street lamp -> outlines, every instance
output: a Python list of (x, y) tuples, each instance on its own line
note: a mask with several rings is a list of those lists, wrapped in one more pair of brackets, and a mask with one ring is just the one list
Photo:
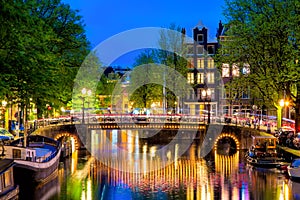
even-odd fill
[(85, 111), (84, 113), (85, 107), (85, 97), (86, 95), (90, 96), (91, 94), (91, 90), (87, 90), (86, 88), (82, 88), (81, 92), (82, 96), (81, 95), (82, 103), (82, 124), (86, 123), (85, 122)]
[(204, 106), (206, 101), (207, 103), (208, 101), (207, 108), (208, 112), (208, 116), (207, 123), (210, 124), (210, 103), (209, 103), (211, 99), (210, 100), (211, 96), (211, 90), (208, 88), (204, 89), (203, 89), (201, 93), (204, 100)]
[(6, 109), (7, 101), (3, 100), (2, 102), (3, 112), (3, 128), (6, 128), (6, 125), (5, 127), (6, 123)]
[(278, 115), (278, 121), (277, 119), (278, 123), (277, 121), (278, 125), (278, 127), (279, 129), (282, 125), (282, 117), (283, 107), (287, 106), (286, 107), (289, 105), (289, 101), (284, 101), (286, 100), (282, 99), (279, 101), (280, 111), (278, 113), (279, 117)]
[(89, 120), (90, 116), (89, 117), (90, 111), (90, 101), (89, 97), (91, 96), (92, 92), (93, 91), (89, 90), (87, 91), (88, 101), (88, 122), (89, 124)]

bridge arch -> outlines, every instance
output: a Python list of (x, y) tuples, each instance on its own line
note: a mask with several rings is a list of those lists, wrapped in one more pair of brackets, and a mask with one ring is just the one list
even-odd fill
[(69, 137), (73, 139), (74, 141), (74, 147), (76, 150), (80, 149), (80, 140), (78, 136), (70, 133), (68, 132), (60, 132), (62, 133), (57, 133), (54, 138), (55, 140), (59, 140), (61, 138), (65, 137)]
[(236, 135), (231, 133), (223, 133), (219, 135), (216, 139), (214, 144), (214, 148), (216, 151), (218, 147), (218, 143), (219, 141), (220, 140), (227, 137), (228, 138), (230, 138), (235, 142), (236, 146), (236, 150), (239, 150), (240, 148), (240, 142)]

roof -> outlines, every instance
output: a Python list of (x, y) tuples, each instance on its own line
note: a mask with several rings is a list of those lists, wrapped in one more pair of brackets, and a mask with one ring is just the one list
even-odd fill
[(258, 139), (276, 139), (276, 137), (274, 136), (252, 136), (253, 138)]

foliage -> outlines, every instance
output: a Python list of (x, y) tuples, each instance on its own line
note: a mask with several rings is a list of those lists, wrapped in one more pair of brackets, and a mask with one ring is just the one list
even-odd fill
[[(160, 65), (169, 67), (180, 73), (184, 77), (186, 77), (187, 71), (187, 62), (185, 57), (186, 53), (185, 38), (185, 30), (175, 24), (171, 24), (168, 29), (162, 29), (160, 33), (160, 37), (158, 43), (161, 49), (146, 50), (139, 55), (136, 59), (135, 67), (140, 66), (144, 64), (145, 68), (148, 69), (147, 63), (151, 67), (155, 62), (157, 67)], [(136, 89), (132, 95), (130, 96), (130, 100), (134, 103), (136, 107), (144, 107), (149, 108), (153, 102), (160, 102), (165, 96), (166, 105), (169, 107), (174, 108), (177, 100), (174, 90), (179, 91), (184, 91), (185, 88), (182, 88), (182, 85), (178, 84), (178, 80), (181, 78), (174, 77), (174, 73), (170, 76), (166, 75), (166, 72), (160, 75), (161, 81), (159, 82), (164, 82), (159, 84), (150, 82), (152, 80), (148, 80), (153, 74), (144, 73), (142, 76), (138, 76), (132, 77), (131, 81), (140, 83), (144, 82), (146, 83)], [(177, 93), (177, 96), (183, 96), (183, 95)], [(149, 77), (145, 77), (144, 74), (149, 75)], [(169, 87), (165, 87), (167, 82)], [(140, 74), (136, 72), (135, 74)], [(170, 89), (170, 85), (172, 85)]]
[[(128, 90), (129, 92), (129, 98), (132, 103), (133, 101), (133, 107), (142, 108), (150, 108), (152, 103), (162, 100), (162, 86), (151, 82), (151, 77), (153, 74), (151, 69), (151, 65), (158, 62), (154, 50), (147, 49), (139, 54), (137, 58), (135, 59), (134, 68), (130, 75), (130, 85)], [(142, 68), (137, 68), (139, 66)]]
[(10, 101), (14, 100), (19, 102), (23, 106), (28, 105), (30, 101), (37, 104), (39, 111), (44, 110), (47, 103), (54, 107), (59, 107), (66, 104), (71, 98), (74, 78), (81, 63), (88, 52), (89, 44), (86, 38), (83, 23), (77, 11), (70, 9), (69, 5), (62, 3), (58, 0), (43, 0), (39, 1), (30, 0), (26, 1), (2, 1), (0, 8), (1, 15), (0, 20), (1, 31), (0, 32), (0, 79), (0, 97)]
[(292, 89), (300, 79), (299, 67), (295, 60), (299, 60), (299, 51), (298, 47), (299, 43), (299, 17), (295, 17), (299, 15), (299, 1), (295, 0), (288, 1), (274, 0), (252, 0), (248, 1), (238, 0), (226, 0), (226, 5), (224, 11), (227, 22), (225, 26), (227, 30), (226, 35), (227, 37), (225, 41), (221, 41), (222, 46), (219, 50), (217, 58), (220, 68), (222, 63), (238, 64), (241, 68), (246, 64), (250, 64), (250, 74), (241, 76), (237, 79), (233, 80), (239, 86), (250, 86), (251, 90), (252, 97), (262, 99), (265, 105), (269, 106), (273, 104), (277, 106), (280, 99), (286, 97), (295, 105), (296, 99), (296, 91)]

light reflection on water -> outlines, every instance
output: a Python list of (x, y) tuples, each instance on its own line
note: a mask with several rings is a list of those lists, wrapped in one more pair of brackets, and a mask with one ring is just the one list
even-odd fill
[[(61, 189), (50, 199), (83, 199), (87, 200), (102, 199), (110, 199), (114, 200), (125, 199), (200, 199), (204, 200), (215, 199), (230, 200), (228, 199), (257, 200), (280, 199), (284, 200), (297, 199), (295, 196), (300, 194), (300, 184), (287, 180), (284, 174), (274, 170), (254, 169), (244, 163), (244, 153), (240, 151), (231, 156), (218, 155), (215, 151), (204, 159), (200, 157), (200, 145), (195, 143), (191, 145), (188, 151), (182, 156), (175, 154), (182, 144), (179, 142), (173, 146), (171, 151), (167, 150), (164, 156), (155, 153), (163, 146), (143, 143), (136, 139), (137, 135), (133, 132), (128, 136), (115, 132), (108, 134), (112, 141), (109, 149), (105, 149), (105, 163), (95, 157), (83, 154), (79, 155), (77, 151), (72, 157), (61, 164), (58, 177)], [(98, 137), (97, 140), (92, 142), (94, 146), (93, 151), (97, 152), (96, 148), (101, 149), (101, 142)], [(117, 147), (127, 151), (126, 155), (119, 156)]]

